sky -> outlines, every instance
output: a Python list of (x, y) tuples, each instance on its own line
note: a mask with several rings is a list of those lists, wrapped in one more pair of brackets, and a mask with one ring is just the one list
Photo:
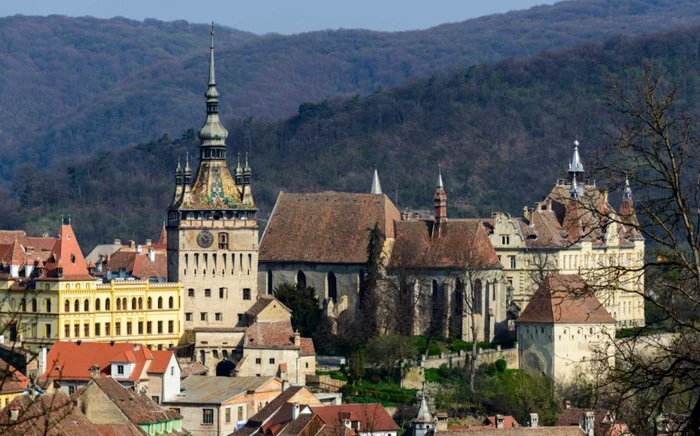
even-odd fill
[(448, 22), (454, 22), (485, 15), (519, 9), (526, 9), (535, 5), (556, 3), (553, 0), (329, 0), (92, 0), (0, 0), (0, 16), (20, 14), (29, 15), (44, 15), (59, 14), (71, 16), (92, 16), (100, 18), (119, 16), (140, 20), (151, 18), (167, 21), (182, 20), (198, 23), (216, 22), (227, 26), (260, 34), (272, 32), (287, 34), (316, 30), (343, 28), (360, 28), (389, 31), (422, 29)]

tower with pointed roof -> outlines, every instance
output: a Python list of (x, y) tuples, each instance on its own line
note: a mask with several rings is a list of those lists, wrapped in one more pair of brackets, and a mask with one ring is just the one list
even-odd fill
[(382, 190), (379, 178), (377, 169), (375, 168), (372, 181), (371, 190), (371, 194), (380, 195), (383, 193)]
[(441, 224), (447, 219), (447, 195), (444, 187), (441, 170), (439, 166), (438, 178), (436, 190), (433, 200), (434, 204), (434, 212), (435, 226), (433, 232), (434, 236), (439, 236)]
[[(183, 303), (185, 315), (185, 330), (195, 334), (214, 328), (219, 330), (232, 329), (243, 324), (243, 316), (257, 298), (258, 228), (256, 220), (257, 211), (252, 194), (252, 171), (246, 154), (245, 167), (241, 169), (240, 156), (234, 177), (228, 167), (226, 141), (228, 134), (219, 117), (219, 93), (216, 88), (214, 50), (214, 28), (212, 24), (209, 58), (209, 76), (206, 94), (206, 119), (199, 133), (199, 163), (193, 179), (189, 155), (180, 179), (176, 169), (176, 183), (183, 183), (175, 189), (176, 197), (167, 212), (168, 280), (182, 282), (184, 287)], [(208, 356), (217, 355), (207, 348), (199, 358), (206, 361)]]

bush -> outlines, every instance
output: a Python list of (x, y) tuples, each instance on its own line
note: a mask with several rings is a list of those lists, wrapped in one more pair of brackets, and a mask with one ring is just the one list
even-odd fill
[[(409, 340), (414, 349), (415, 354), (413, 355), (418, 356), (423, 354), (425, 350), (427, 341), (427, 337), (423, 336), (411, 336)], [(432, 356), (439, 355), (442, 351), (440, 347), (437, 343), (436, 339), (432, 338), (430, 344), (428, 355)]]
[(500, 359), (495, 362), (495, 367), (497, 372), (502, 374), (503, 373), (504, 373), (507, 367), (507, 363), (506, 360), (502, 359)]

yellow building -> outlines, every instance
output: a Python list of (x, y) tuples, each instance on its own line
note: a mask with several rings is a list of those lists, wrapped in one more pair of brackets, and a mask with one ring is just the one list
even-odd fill
[(4, 339), (35, 351), (44, 346), (50, 347), (56, 340), (79, 340), (103, 342), (136, 342), (159, 349), (177, 345), (183, 332), (183, 314), (181, 297), (182, 285), (178, 283), (152, 283), (148, 281), (122, 280), (105, 284), (89, 275), (86, 263), (72, 229), (69, 223), (63, 223), (53, 248), (45, 263), (39, 258), (34, 260), (27, 256), (26, 248), (15, 242), (1, 263), (11, 266), (0, 274), (0, 315), (2, 322)]

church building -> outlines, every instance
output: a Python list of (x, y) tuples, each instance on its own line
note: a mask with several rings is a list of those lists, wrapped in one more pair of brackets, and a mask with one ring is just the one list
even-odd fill
[[(167, 212), (167, 271), (169, 281), (180, 281), (183, 285), (184, 326), (186, 331), (184, 342), (195, 346), (197, 358), (213, 371), (217, 360), (213, 352), (220, 357), (224, 348), (231, 348), (232, 344), (228, 344), (227, 335), (245, 325), (244, 313), (255, 303), (257, 295), (258, 227), (256, 220), (257, 209), (253, 199), (251, 185), (251, 170), (246, 157), (245, 166), (241, 167), (240, 157), (234, 176), (228, 169), (226, 140), (228, 133), (219, 119), (219, 94), (216, 87), (214, 56), (214, 32), (212, 27), (210, 52), (208, 88), (206, 92), (206, 120), (200, 132), (199, 164), (194, 176), (188, 155), (184, 168), (178, 163), (175, 176), (176, 184), (173, 201)], [(207, 333), (206, 348), (200, 348), (199, 334)], [(216, 333), (217, 340), (212, 344), (212, 333)]]

